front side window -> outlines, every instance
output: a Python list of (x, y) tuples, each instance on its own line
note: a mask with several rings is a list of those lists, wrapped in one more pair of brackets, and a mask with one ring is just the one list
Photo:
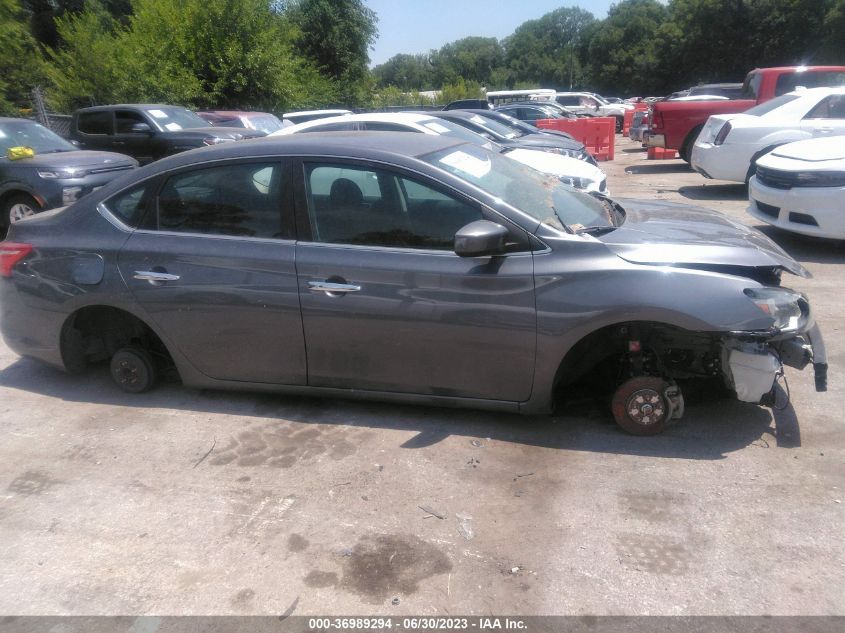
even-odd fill
[(137, 124), (148, 124), (141, 114), (133, 111), (125, 110), (115, 111), (115, 123), (116, 133), (120, 134), (133, 133), (133, 126)]
[(293, 236), (282, 221), (282, 190), (283, 180), (279, 163), (241, 162), (178, 173), (168, 179), (158, 196), (157, 230), (164, 231), (244, 237), (289, 239)]
[(383, 170), (347, 165), (310, 164), (305, 168), (308, 188), (308, 210), (314, 241), (326, 243), (368, 245), (366, 246), (453, 250), (455, 233), (465, 225), (483, 217), (480, 209), (417, 180)]

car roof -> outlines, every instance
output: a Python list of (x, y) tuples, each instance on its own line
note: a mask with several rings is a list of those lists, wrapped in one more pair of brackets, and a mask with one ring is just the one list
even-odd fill
[(153, 109), (162, 108), (174, 108), (189, 109), (184, 106), (173, 104), (135, 104), (127, 103), (125, 104), (115, 104), (92, 106), (78, 109), (78, 111), (89, 111), (110, 110), (120, 108)]
[(162, 170), (205, 162), (237, 158), (259, 158), (267, 156), (332, 156), (363, 159), (379, 159), (397, 162), (405, 162), (409, 159), (450, 147), (466, 144), (463, 140), (443, 135), (409, 134), (405, 132), (357, 132), (320, 132), (282, 136), (269, 136), (256, 139), (221, 144), (177, 154), (152, 163), (141, 169), (148, 170), (157, 166)]
[[(332, 117), (326, 117), (303, 122), (291, 127), (283, 128), (286, 134), (290, 134), (335, 123), (352, 121), (373, 122), (393, 123), (407, 125), (414, 125), (435, 119), (430, 114), (407, 112), (372, 112), (370, 113), (348, 114)], [(279, 135), (280, 130), (271, 134)]]
[(845, 85), (841, 85), (839, 86), (804, 88), (794, 90), (787, 94), (801, 97), (816, 98), (828, 95), (845, 94)]
[(244, 117), (273, 116), (271, 113), (254, 111), (230, 110), (202, 110), (197, 112), (197, 114), (204, 114), (220, 116), (230, 118), (239, 117), (243, 116)]
[(0, 117), (0, 123), (18, 122), (23, 121), (32, 123), (36, 123), (40, 124), (39, 122), (32, 119), (25, 118), (21, 117)]

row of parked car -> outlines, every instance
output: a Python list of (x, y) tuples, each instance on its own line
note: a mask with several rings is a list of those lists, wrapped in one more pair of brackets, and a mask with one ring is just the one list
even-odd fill
[(344, 115), (288, 126), (261, 138), (229, 143), (230, 128), (199, 128), (163, 106), (138, 106), (144, 117), (127, 133), (149, 138), (179, 132), (203, 147), (169, 156), (123, 173), (65, 208), (40, 213), (12, 224), (0, 248), (0, 331), (11, 350), (73, 373), (105, 361), (116, 384), (131, 394), (149, 390), (163, 372), (174, 370), (186, 385), (203, 388), (246, 389), (542, 413), (579, 394), (585, 381), (612, 400), (612, 414), (622, 428), (639, 436), (658, 433), (685, 412), (680, 381), (696, 378), (722, 381), (744, 402), (774, 404), (775, 384), (785, 365), (802, 369), (813, 363), (817, 390), (826, 390), (827, 360), (821, 333), (805, 296), (781, 286), (781, 273), (810, 274), (765, 235), (703, 208), (609, 198), (598, 177), (566, 178), (563, 168), (596, 169), (583, 147), (561, 134), (540, 134), (494, 111)]
[[(348, 110), (318, 110), (286, 114), (281, 120), (269, 113), (229, 111), (209, 111), (193, 112), (181, 107), (165, 105), (121, 104), (80, 109), (72, 116), (68, 141), (32, 121), (17, 119), (0, 119), (0, 219), (0, 228), (37, 212), (69, 204), (102, 186), (121, 172), (189, 149), (254, 138), (289, 130), (299, 131), (302, 121), (328, 122), (326, 130), (388, 129), (464, 136), (480, 144), (494, 143), (513, 157), (561, 178), (571, 185), (580, 189), (606, 192), (606, 177), (582, 145), (563, 132), (541, 131), (502, 112), (487, 109), (471, 112), (454, 110), (417, 116), (384, 114), (354, 115)], [(10, 159), (6, 154), (14, 148), (28, 148), (32, 155), (22, 154)], [(419, 125), (410, 124), (418, 119), (424, 122)]]

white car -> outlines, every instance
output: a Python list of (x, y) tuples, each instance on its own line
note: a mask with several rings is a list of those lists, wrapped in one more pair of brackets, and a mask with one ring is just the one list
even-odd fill
[(845, 86), (807, 89), (791, 92), (754, 107), (740, 114), (710, 116), (692, 148), (691, 166), (705, 177), (736, 182), (747, 182), (754, 172), (756, 160), (776, 147), (791, 142), (813, 138), (845, 134)]
[(619, 103), (611, 104), (595, 93), (581, 92), (557, 92), (553, 100), (575, 114), (608, 117), (613, 117), (617, 119), (617, 132), (622, 130), (625, 112), (634, 109), (634, 105), (627, 103)]
[[(368, 131), (401, 131), (452, 136), (471, 143), (488, 147), (500, 147), (482, 136), (453, 122), (419, 113), (401, 112), (397, 113), (362, 113), (314, 120), (281, 129), (267, 136), (275, 136), (311, 132)], [(579, 190), (608, 194), (606, 175), (601, 169), (585, 161), (543, 151), (518, 148), (501, 148), (501, 152), (510, 158), (544, 173), (552, 175)]]
[(807, 235), (838, 239), (845, 239), (845, 138), (824, 138), (801, 141), (784, 145), (758, 159), (756, 175), (750, 179), (748, 212), (757, 219), (785, 230)]

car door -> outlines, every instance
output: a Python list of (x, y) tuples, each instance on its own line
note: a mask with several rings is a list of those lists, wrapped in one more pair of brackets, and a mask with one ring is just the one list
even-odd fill
[(834, 94), (823, 98), (804, 118), (801, 124), (802, 130), (812, 137), (820, 137), (845, 135), (845, 94)]
[(113, 112), (109, 110), (80, 111), (77, 115), (77, 128), (74, 137), (81, 149), (113, 151), (112, 145), (114, 130)]
[[(146, 116), (137, 110), (123, 109), (116, 109), (115, 114), (115, 132), (113, 144), (115, 151), (130, 155), (138, 160), (142, 165), (155, 160), (153, 145), (156, 127)], [(146, 131), (137, 130), (138, 125), (147, 127)]]
[(119, 254), (119, 269), (135, 299), (153, 322), (200, 372), (214, 379), (293, 385), (306, 384), (305, 356), (295, 263), (294, 221), (289, 163), (278, 160), (243, 159), (177, 170), (159, 179), (140, 228), (134, 231)]
[(525, 401), (531, 394), (536, 340), (536, 314), (534, 302), (533, 260), (528, 237), (512, 225), (516, 252), (500, 257), (460, 258), (452, 251), (455, 232), (470, 222), (486, 217), (507, 223), (473, 201), (418, 176), (383, 167), (329, 159), (304, 162), (297, 204), (299, 235), (296, 257), (308, 363), (308, 384), (314, 386), (514, 401)]

